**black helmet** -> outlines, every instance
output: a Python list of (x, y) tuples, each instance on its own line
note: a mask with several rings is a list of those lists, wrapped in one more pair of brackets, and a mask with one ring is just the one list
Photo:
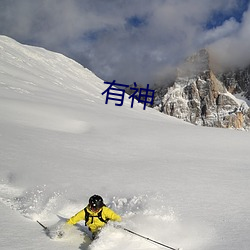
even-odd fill
[(90, 208), (94, 210), (98, 210), (104, 206), (103, 200), (101, 196), (97, 195), (92, 195), (94, 196), (91, 196), (89, 200), (89, 204)]

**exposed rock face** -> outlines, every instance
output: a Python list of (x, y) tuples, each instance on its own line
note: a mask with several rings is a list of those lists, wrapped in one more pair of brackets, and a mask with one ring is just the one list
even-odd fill
[(206, 126), (245, 129), (250, 128), (250, 111), (248, 106), (245, 101), (237, 99), (232, 93), (236, 93), (236, 87), (242, 92), (241, 84), (249, 85), (249, 74), (243, 72), (237, 74), (245, 75), (245, 81), (242, 82), (241, 78), (233, 78), (238, 80), (237, 84), (232, 80), (232, 76), (227, 73), (227, 75), (221, 73), (221, 78), (230, 79), (225, 84), (217, 78), (211, 69), (208, 50), (203, 49), (196, 54), (188, 58), (182, 66), (178, 70), (177, 77), (172, 87), (169, 88), (159, 104), (156, 108), (160, 111), (172, 116), (177, 117), (194, 124)]
[(250, 100), (250, 66), (249, 66), (244, 69), (241, 69), (231, 70), (227, 72), (221, 73), (223, 74), (218, 74), (218, 79), (224, 83), (229, 92), (235, 94), (240, 93), (249, 100)]

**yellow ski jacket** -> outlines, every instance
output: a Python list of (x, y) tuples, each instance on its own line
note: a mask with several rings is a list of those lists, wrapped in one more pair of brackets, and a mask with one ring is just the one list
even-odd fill
[[(99, 211), (95, 212), (91, 211), (88, 207), (85, 208), (89, 214), (89, 216), (88, 221), (85, 221), (86, 224), (92, 233), (95, 233), (107, 223), (103, 222), (109, 220), (121, 222), (121, 217), (112, 210), (109, 208), (105, 206), (103, 206)], [(73, 216), (67, 221), (67, 225), (68, 224), (74, 225), (75, 224), (81, 220), (85, 220), (85, 210), (83, 209)], [(100, 213), (101, 210), (101, 217), (103, 220), (105, 221), (103, 221), (98, 218), (98, 216)]]

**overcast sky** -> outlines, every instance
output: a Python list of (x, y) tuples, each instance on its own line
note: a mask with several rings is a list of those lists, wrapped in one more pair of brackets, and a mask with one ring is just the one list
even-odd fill
[(129, 84), (135, 82), (143, 84), (155, 82), (165, 78), (169, 70), (177, 65), (180, 61), (201, 48), (210, 46), (221, 61), (225, 63), (250, 63), (250, 15), (249, 0), (0, 0), (0, 34), (11, 37), (22, 43), (39, 46), (62, 53), (76, 60), (106, 81), (115, 80), (120, 83)]

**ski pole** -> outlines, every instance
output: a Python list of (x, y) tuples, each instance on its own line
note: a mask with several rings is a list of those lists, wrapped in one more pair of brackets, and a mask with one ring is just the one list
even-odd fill
[(130, 230), (125, 228), (121, 228), (124, 230), (130, 233), (145, 239), (152, 242), (167, 248), (173, 250), (181, 250), (178, 248), (174, 248), (166, 245), (157, 241), (156, 241), (144, 236)]
[(37, 220), (37, 223), (43, 227), (45, 229), (43, 230), (48, 230), (48, 228), (42, 224), (42, 223)]

